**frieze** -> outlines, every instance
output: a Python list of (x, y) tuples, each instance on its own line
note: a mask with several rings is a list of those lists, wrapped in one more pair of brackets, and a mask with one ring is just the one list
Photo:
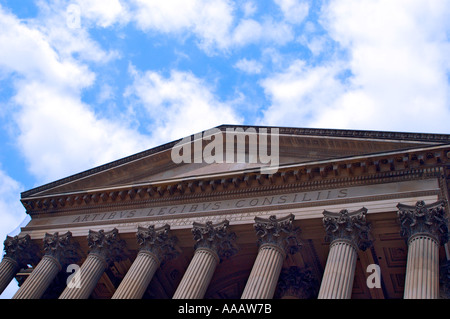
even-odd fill
[(386, 199), (410, 197), (439, 194), (439, 186), (436, 179), (392, 183), (349, 187), (324, 190), (284, 193), (261, 196), (231, 198), (221, 197), (216, 200), (209, 201), (189, 202), (184, 201), (176, 202), (154, 203), (150, 206), (131, 209), (116, 210), (94, 211), (68, 215), (56, 214), (34, 219), (22, 230), (29, 231), (41, 229), (58, 229), (58, 225), (63, 228), (92, 226), (97, 225), (138, 223), (143, 225), (147, 221), (163, 220), (167, 222), (172, 221), (171, 225), (177, 225), (185, 219), (194, 217), (198, 219), (204, 216), (210, 219), (214, 216), (234, 216), (229, 220), (235, 220), (236, 217), (246, 213), (285, 210), (290, 210), (305, 207), (319, 207), (325, 205), (339, 205), (339, 203), (346, 203)]
[(175, 215), (190, 214), (198, 212), (217, 212), (225, 210), (242, 209), (253, 207), (266, 207), (280, 205), (328, 200), (335, 199), (346, 198), (349, 194), (349, 189), (343, 187), (343, 189), (319, 191), (277, 195), (256, 197), (241, 199), (215, 201), (199, 203), (153, 207), (142, 209), (127, 210), (88, 214), (83, 214), (77, 215), (72, 219), (71, 223), (76, 223), (128, 219), (143, 217)]
[(105, 205), (130, 204), (151, 201), (177, 200), (184, 196), (191, 197), (196, 197), (200, 194), (208, 196), (219, 196), (225, 193), (229, 195), (234, 191), (263, 191), (268, 187), (289, 187), (300, 184), (306, 187), (322, 186), (327, 184), (331, 187), (339, 187), (338, 185), (343, 183), (347, 185), (370, 181), (375, 182), (384, 182), (386, 178), (392, 181), (395, 180), (436, 177), (442, 175), (442, 167), (434, 166), (444, 164), (450, 156), (450, 150), (443, 148), (432, 148), (409, 154), (394, 154), (363, 158), (357, 157), (350, 161), (324, 161), (310, 162), (300, 165), (287, 165), (279, 168), (279, 172), (272, 174), (260, 174), (258, 169), (249, 169), (224, 178), (223, 176), (208, 176), (201, 180), (197, 180), (197, 177), (192, 178), (161, 181), (154, 183), (139, 183), (109, 190), (101, 189), (87, 189), (80, 192), (55, 194), (41, 197), (26, 197), (23, 192), (21, 201), (28, 213), (32, 215), (50, 212), (70, 211), (88, 209), (94, 209)]

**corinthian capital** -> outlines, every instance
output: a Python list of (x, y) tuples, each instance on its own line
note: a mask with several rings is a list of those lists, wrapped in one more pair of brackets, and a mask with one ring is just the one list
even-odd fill
[(57, 232), (52, 234), (46, 233), (44, 237), (44, 250), (45, 254), (54, 257), (59, 262), (61, 266), (77, 262), (79, 258), (78, 251), (79, 245), (73, 241), (72, 237), (72, 233), (68, 231), (64, 234), (61, 235)]
[(88, 245), (90, 249), (89, 253), (95, 254), (103, 258), (106, 262), (108, 264), (116, 260), (120, 260), (123, 255), (125, 246), (125, 242), (119, 238), (118, 231), (115, 227), (113, 230), (106, 232), (103, 230), (96, 231), (90, 230), (89, 231), (87, 239), (88, 241)]
[(290, 297), (296, 297), (300, 299), (312, 299), (317, 297), (318, 290), (319, 286), (319, 280), (315, 277), (310, 269), (301, 269), (292, 265), (291, 267), (287, 269), (283, 268), (280, 274), (275, 295), (277, 298)]
[(219, 223), (213, 224), (210, 220), (204, 224), (194, 222), (192, 231), (194, 239), (196, 243), (194, 248), (208, 248), (216, 252), (220, 259), (229, 258), (237, 252), (237, 249), (234, 243), (237, 235), (233, 232), (229, 232), (228, 228), (229, 224), (229, 220), (225, 220)]
[(325, 210), (323, 213), (324, 216), (323, 223), (326, 233), (326, 242), (332, 242), (336, 240), (343, 240), (348, 241), (361, 250), (365, 250), (372, 245), (372, 238), (370, 232), (370, 225), (366, 220), (367, 209), (363, 207), (357, 211), (351, 212), (345, 209), (340, 211), (339, 213), (330, 212)]
[(17, 235), (13, 237), (7, 236), (4, 242), (4, 248), (5, 254), (4, 256), (16, 261), (19, 267), (22, 268), (29, 264), (37, 264), (39, 260), (39, 249), (38, 245), (32, 242), (31, 238), (28, 234), (20, 237)]
[(177, 237), (170, 235), (170, 225), (167, 224), (163, 226), (156, 229), (154, 225), (150, 225), (148, 228), (143, 227), (139, 227), (136, 235), (138, 243), (141, 248), (149, 251), (156, 255), (161, 262), (164, 262), (171, 259), (175, 258), (179, 253), (176, 247), (178, 241)]
[(293, 226), (294, 215), (291, 214), (278, 220), (274, 214), (268, 218), (255, 217), (255, 223), (254, 227), (258, 238), (258, 245), (267, 244), (272, 244), (280, 247), (287, 253), (294, 254), (299, 251), (302, 245), (298, 237), (300, 229)]
[(401, 229), (401, 235), (408, 240), (414, 235), (423, 234), (434, 237), (440, 244), (445, 244), (448, 240), (448, 221), (445, 215), (444, 201), (441, 200), (434, 203), (426, 205), (424, 201), (418, 201), (415, 206), (406, 205), (399, 203), (397, 206), (398, 210), (397, 215), (400, 221)]

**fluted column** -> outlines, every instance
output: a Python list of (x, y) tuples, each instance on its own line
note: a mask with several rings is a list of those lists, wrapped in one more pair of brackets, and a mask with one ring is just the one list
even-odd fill
[(13, 237), (7, 236), (4, 242), (4, 248), (5, 254), (0, 264), (0, 294), (4, 291), (16, 274), (21, 268), (25, 268), (27, 264), (31, 264), (35, 265), (39, 262), (38, 255), (39, 247), (31, 241), (31, 238), (28, 234), (20, 237), (18, 235)]
[(114, 228), (114, 229), (108, 232), (101, 230), (97, 232), (90, 230), (87, 238), (90, 251), (86, 259), (79, 270), (78, 278), (76, 273), (73, 280), (79, 280), (79, 282), (67, 286), (58, 299), (87, 299), (91, 294), (108, 265), (114, 261), (119, 259), (123, 252), (125, 246), (125, 242), (119, 239), (118, 230)]
[(172, 299), (200, 299), (204, 297), (217, 265), (223, 258), (228, 258), (237, 252), (234, 242), (236, 235), (228, 231), (229, 222), (225, 219), (222, 223), (214, 224), (208, 221), (206, 224), (194, 223), (192, 231), (196, 242), (194, 255)]
[(270, 216), (268, 219), (256, 217), (254, 226), (258, 237), (259, 250), (251, 272), (241, 297), (243, 299), (268, 299), (273, 298), (280, 273), (282, 268), (283, 262), (289, 252), (292, 254), (298, 252), (301, 246), (298, 237), (299, 229), (293, 227), (294, 215), (291, 214), (278, 220), (275, 216)]
[(140, 299), (144, 294), (154, 274), (163, 262), (175, 257), (179, 254), (175, 247), (178, 238), (169, 235), (170, 230), (170, 226), (166, 224), (162, 227), (155, 229), (154, 225), (150, 225), (148, 228), (138, 227), (137, 238), (140, 249), (138, 255), (112, 297), (112, 299)]
[(439, 297), (439, 244), (445, 244), (448, 240), (448, 222), (445, 216), (444, 202), (440, 201), (427, 205), (422, 201), (418, 201), (415, 206), (410, 206), (402, 204), (398, 204), (398, 215), (401, 225), (401, 235), (407, 239), (408, 251), (406, 274), (404, 294), (404, 299), (434, 299)]
[(342, 210), (338, 213), (324, 211), (323, 223), (327, 234), (326, 241), (330, 242), (330, 248), (319, 292), (318, 299), (350, 299), (352, 292), (358, 249), (364, 250), (368, 248), (372, 243), (370, 232), (370, 226), (366, 220), (367, 208), (362, 208), (354, 212), (349, 212), (346, 210)]
[(45, 234), (44, 241), (44, 248), (45, 254), (37, 265), (13, 297), (13, 299), (38, 299), (42, 296), (57, 274), (67, 265), (71, 263), (75, 263), (79, 258), (77, 253), (78, 245), (72, 241), (72, 234), (68, 232), (62, 235), (55, 233), (53, 235)]
[(440, 298), (443, 299), (450, 299), (450, 252), (449, 245), (447, 242), (444, 246), (445, 253), (446, 259), (442, 260), (442, 264), (440, 265), (439, 274), (440, 280), (439, 278)]

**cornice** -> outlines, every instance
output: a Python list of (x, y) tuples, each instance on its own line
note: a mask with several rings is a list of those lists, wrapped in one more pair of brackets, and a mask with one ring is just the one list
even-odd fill
[[(349, 130), (331, 129), (309, 128), (276, 127), (264, 126), (220, 125), (216, 128), (224, 132), (229, 128), (241, 128), (245, 130), (249, 128), (262, 129), (260, 128), (270, 129), (277, 128), (280, 135), (301, 136), (312, 136), (336, 138), (344, 138), (397, 141), (416, 142), (422, 142), (434, 144), (450, 144), (450, 135), (446, 134), (401, 132), (383, 131)], [(21, 194), (22, 198), (30, 197), (39, 192), (99, 173), (131, 162), (169, 150), (183, 139), (179, 139), (120, 159), (67, 177), (26, 191)], [(207, 132), (203, 131), (196, 134)], [(193, 133), (191, 137), (196, 136)]]
[(261, 174), (259, 170), (234, 173), (227, 175), (217, 175), (199, 176), (194, 178), (135, 185), (127, 185), (115, 188), (91, 190), (83, 192), (24, 198), (21, 201), (30, 215), (49, 213), (71, 212), (88, 209), (116, 208), (133, 206), (159, 204), (170, 201), (187, 202), (201, 199), (239, 197), (251, 193), (258, 193), (284, 191), (290, 189), (301, 189), (335, 187), (372, 183), (386, 182), (394, 180), (417, 179), (426, 176), (441, 176), (446, 167), (450, 166), (450, 146), (428, 148), (405, 152), (396, 152), (383, 154), (375, 156), (363, 156), (334, 160), (283, 166), (274, 174)]

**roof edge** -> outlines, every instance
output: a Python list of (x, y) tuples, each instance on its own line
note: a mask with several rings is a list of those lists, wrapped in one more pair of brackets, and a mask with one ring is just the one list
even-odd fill
[[(287, 134), (303, 136), (311, 135), (350, 138), (378, 139), (387, 140), (404, 140), (442, 144), (450, 143), (450, 134), (428, 133), (399, 132), (393, 131), (356, 130), (338, 129), (310, 128), (302, 128), (275, 126), (236, 125), (232, 124), (224, 124), (214, 127), (224, 131), (228, 128), (241, 128), (245, 130), (249, 128), (256, 128), (254, 129), (265, 128), (269, 129), (278, 128), (280, 134)], [(113, 168), (160, 152), (165, 151), (171, 148), (184, 138), (182, 138), (124, 157), (66, 177), (28, 190), (21, 193), (21, 198), (29, 197), (35, 194), (69, 182)], [(197, 134), (209, 131), (206, 130), (189, 135), (192, 137)]]

